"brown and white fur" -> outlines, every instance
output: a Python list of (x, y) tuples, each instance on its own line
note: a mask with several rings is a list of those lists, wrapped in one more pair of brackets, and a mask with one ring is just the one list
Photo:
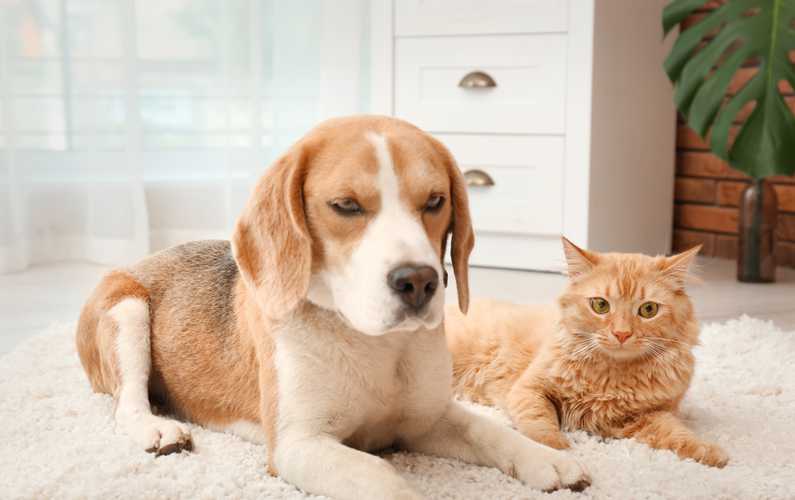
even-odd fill
[[(103, 279), (83, 309), (77, 332), (78, 351), (93, 388), (115, 396), (117, 425), (144, 449), (162, 454), (189, 448), (192, 439), (184, 423), (152, 414), (150, 402), (181, 419), (215, 429), (230, 430), (266, 444), (270, 471), (308, 492), (340, 498), (414, 498), (418, 496), (387, 461), (364, 452), (395, 447), (499, 468), (538, 489), (585, 488), (589, 479), (579, 464), (564, 453), (536, 443), (512, 430), (471, 413), (451, 400), (451, 361), (443, 330), (443, 294), (433, 292), (443, 284), (443, 261), (448, 233), (452, 233), (452, 256), (461, 310), (468, 309), (468, 257), (474, 242), (463, 179), (449, 152), (433, 138), (407, 123), (392, 118), (359, 116), (324, 122), (295, 145), (262, 176), (237, 223), (231, 241), (194, 242), (158, 253), (129, 268), (113, 271)], [(391, 272), (407, 264), (423, 268), (433, 279), (426, 286), (427, 304), (419, 308), (406, 303), (405, 293), (390, 285)]]
[[(501, 406), (524, 435), (561, 450), (570, 446), (562, 430), (582, 430), (613, 438), (634, 438), (653, 447), (672, 450), (683, 458), (691, 458), (705, 464), (722, 467), (729, 459), (721, 447), (698, 438), (675, 414), (690, 384), (694, 368), (693, 346), (698, 342), (698, 324), (684, 286), (689, 266), (699, 248), (669, 258), (630, 254), (602, 254), (583, 250), (563, 239), (571, 279), (557, 306), (521, 305), (492, 301), (476, 301), (466, 317), (448, 307), (446, 329), (454, 361), (454, 392), (477, 402)], [(659, 307), (649, 319), (640, 315), (640, 307), (651, 302)], [(590, 302), (595, 298), (607, 301), (608, 310), (596, 312)]]

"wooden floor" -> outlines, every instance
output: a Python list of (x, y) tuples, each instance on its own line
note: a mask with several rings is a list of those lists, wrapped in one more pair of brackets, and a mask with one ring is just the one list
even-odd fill
[[(34, 267), (24, 272), (0, 275), (0, 354), (10, 350), (23, 339), (35, 334), (53, 322), (71, 322), (76, 320), (82, 303), (106, 269), (100, 266), (78, 263), (64, 263)], [(722, 321), (744, 314), (771, 320), (787, 331), (795, 331), (795, 269), (779, 269), (777, 283), (770, 285), (740, 284), (734, 278), (735, 267), (732, 261), (713, 259), (700, 259), (702, 284), (691, 287), (691, 293), (702, 321)], [(473, 268), (470, 277), (473, 297), (488, 297), (519, 302), (550, 302), (559, 294), (565, 285), (566, 277), (556, 274)], [(447, 301), (455, 301), (455, 290), (452, 284), (447, 290)]]

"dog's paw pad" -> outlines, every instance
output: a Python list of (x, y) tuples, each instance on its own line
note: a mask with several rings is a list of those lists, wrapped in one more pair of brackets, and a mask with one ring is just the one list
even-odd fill
[(590, 486), (590, 479), (582, 479), (572, 484), (566, 485), (565, 487), (570, 490), (574, 492), (581, 492)]
[(182, 451), (192, 451), (193, 448), (192, 441), (189, 437), (188, 440), (183, 442), (179, 442), (171, 443), (161, 447), (156, 450), (146, 450), (152, 452), (154, 452), (157, 456), (170, 455), (168, 454), (178, 453)]

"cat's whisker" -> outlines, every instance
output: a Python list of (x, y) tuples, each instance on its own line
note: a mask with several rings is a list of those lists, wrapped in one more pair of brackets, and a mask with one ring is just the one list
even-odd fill
[(579, 337), (575, 339), (571, 342), (568, 344), (575, 349), (577, 349), (585, 345), (587, 345), (593, 341), (592, 337), (588, 334), (580, 333), (582, 334), (572, 334)]
[(586, 351), (590, 349), (591, 349), (594, 344), (594, 342), (590, 340), (582, 342), (580, 342), (574, 351), (575, 354), (580, 352), (581, 351)]
[(692, 348), (693, 344), (689, 342), (684, 341), (677, 339), (662, 337), (658, 337), (653, 340), (677, 345), (688, 349)]
[(588, 339), (577, 344), (575, 348), (570, 352), (570, 356), (577, 359), (577, 361), (586, 361), (590, 359), (591, 355), (598, 347), (598, 343), (594, 339), (589, 337)]
[(598, 343), (592, 340), (584, 349), (583, 351), (574, 362), (574, 365), (579, 368), (592, 361), (599, 347)]
[(576, 357), (571, 357), (568, 362), (570, 367), (578, 370), (589, 364), (592, 360), (592, 351), (588, 351), (588, 354), (580, 355)]
[(671, 351), (667, 348), (657, 343), (650, 339), (647, 339), (646, 345), (648, 349), (647, 355), (650, 355), (652, 361), (656, 364), (661, 364), (670, 365), (672, 361), (666, 358), (670, 358)]
[(646, 346), (648, 348), (654, 352), (663, 353), (667, 351), (666, 347), (653, 341), (647, 341)]

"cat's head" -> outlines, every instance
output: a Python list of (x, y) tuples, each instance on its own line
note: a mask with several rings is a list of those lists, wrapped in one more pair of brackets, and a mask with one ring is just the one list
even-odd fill
[(688, 349), (698, 341), (692, 304), (685, 290), (690, 267), (701, 246), (670, 257), (659, 256), (655, 257), (640, 254), (600, 253), (583, 250), (563, 237), (563, 244), (568, 267), (569, 285), (559, 300), (563, 330), (580, 354), (584, 356), (594, 353), (606, 355), (617, 360), (629, 360), (661, 354), (669, 350)]

